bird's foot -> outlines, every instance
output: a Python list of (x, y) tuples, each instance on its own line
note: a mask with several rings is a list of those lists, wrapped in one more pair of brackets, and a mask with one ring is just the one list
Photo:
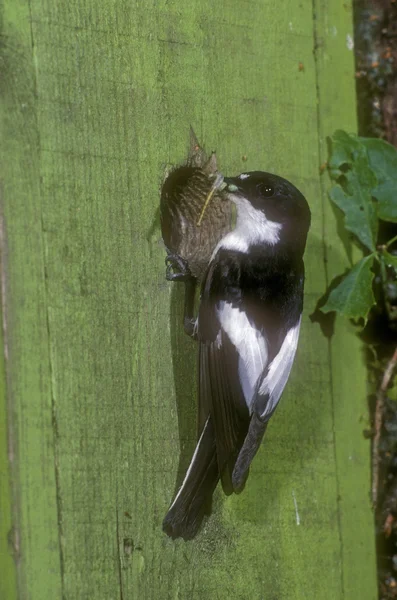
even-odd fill
[(195, 340), (199, 339), (198, 338), (197, 333), (197, 319), (191, 318), (185, 316), (184, 319), (184, 330), (187, 335)]
[(165, 260), (166, 268), (166, 279), (169, 281), (186, 281), (192, 278), (187, 262), (178, 255), (176, 254), (168, 254)]

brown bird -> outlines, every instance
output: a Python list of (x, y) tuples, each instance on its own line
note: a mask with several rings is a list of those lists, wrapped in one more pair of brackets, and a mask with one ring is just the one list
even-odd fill
[(186, 163), (174, 169), (166, 178), (162, 186), (160, 202), (160, 213), (162, 236), (167, 250), (166, 265), (166, 279), (172, 281), (181, 281), (185, 283), (185, 296), (184, 325), (186, 333), (193, 335), (194, 328), (193, 311), (196, 286), (202, 279), (217, 243), (231, 230), (231, 218), (232, 214), (231, 203), (219, 195), (224, 186), (222, 174), (218, 173), (216, 156), (214, 151), (208, 159), (205, 151), (199, 144), (193, 129), (190, 130), (190, 147)]

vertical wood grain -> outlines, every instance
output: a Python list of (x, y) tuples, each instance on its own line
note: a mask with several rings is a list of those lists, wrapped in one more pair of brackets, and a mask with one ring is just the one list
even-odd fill
[[(2, 437), (2, 451), (6, 450), (6, 455), (11, 473), (10, 505), (1, 505), (2, 536), (6, 534), (8, 552), (12, 554), (17, 572), (17, 591), (13, 583), (14, 573), (8, 568), (3, 574), (7, 600), (17, 593), (20, 599), (40, 598), (44, 600), (61, 597), (61, 567), (54, 439), (55, 434), (52, 410), (51, 379), (47, 314), (47, 298), (45, 286), (44, 241), (42, 225), (40, 179), (40, 133), (37, 121), (38, 106), (35, 68), (36, 50), (31, 31), (29, 3), (25, 0), (2, 3), (2, 23), (0, 53), (1, 142), (0, 147), (1, 191), (0, 195), (1, 225), (1, 272), (3, 347), (6, 379), (2, 382), (3, 399), (7, 408), (7, 421), (1, 429), (2, 434), (7, 429), (7, 441)], [(6, 523), (12, 519), (11, 529), (5, 533)]]
[[(327, 279), (343, 262), (343, 253), (319, 173), (324, 137), (339, 126), (355, 129), (353, 65), (344, 34), (351, 26), (351, 14), (336, 1), (314, 3), (226, 0), (222, 2), (64, 0), (4, 0), (5, 45), (1, 55), (10, 58), (10, 85), (2, 90), (6, 145), (2, 141), (5, 222), (8, 245), (6, 318), (9, 322), (8, 409), (17, 460), (11, 465), (21, 546), (18, 575), (20, 598), (82, 600), (188, 598), (292, 600), (305, 598), (373, 600), (375, 587), (372, 517), (365, 495), (369, 480), (368, 444), (362, 440), (360, 414), (365, 412), (365, 373), (352, 332), (341, 322), (332, 347), (308, 317), (325, 288)], [(208, 150), (216, 150), (222, 171), (229, 174), (255, 169), (274, 171), (290, 179), (305, 193), (312, 208), (313, 223), (306, 254), (307, 284), (301, 342), (290, 383), (253, 467), (243, 495), (226, 498), (217, 490), (213, 513), (194, 542), (172, 541), (161, 532), (161, 522), (195, 442), (196, 346), (181, 330), (181, 291), (164, 279), (164, 252), (154, 223), (164, 167), (185, 159), (190, 124)], [(324, 239), (336, 257), (324, 265)], [(321, 36), (328, 44), (318, 50)]]

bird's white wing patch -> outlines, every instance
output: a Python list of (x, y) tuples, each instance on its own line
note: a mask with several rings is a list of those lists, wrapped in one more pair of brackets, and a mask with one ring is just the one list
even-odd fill
[(245, 312), (238, 309), (228, 302), (222, 301), (217, 305), (217, 315), (222, 328), (225, 332), (236, 349), (239, 357), (238, 368), (239, 377), (244, 395), (248, 408), (251, 408), (254, 392), (258, 381), (267, 366), (268, 352), (266, 340), (262, 332), (256, 329), (250, 322)]
[(293, 364), (298, 343), (301, 317), (297, 324), (289, 330), (285, 337), (282, 345), (278, 353), (273, 360), (270, 365), (266, 376), (260, 385), (259, 390), (259, 394), (267, 397), (267, 401), (262, 413), (258, 404), (259, 416), (263, 419), (273, 411), (279, 400), (289, 377)]

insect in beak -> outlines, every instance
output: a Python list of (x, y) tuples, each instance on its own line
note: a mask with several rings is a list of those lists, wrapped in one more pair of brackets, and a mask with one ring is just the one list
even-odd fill
[(239, 191), (239, 189), (238, 185), (235, 184), (236, 179), (234, 178), (232, 178), (224, 177), (225, 191), (232, 193)]

